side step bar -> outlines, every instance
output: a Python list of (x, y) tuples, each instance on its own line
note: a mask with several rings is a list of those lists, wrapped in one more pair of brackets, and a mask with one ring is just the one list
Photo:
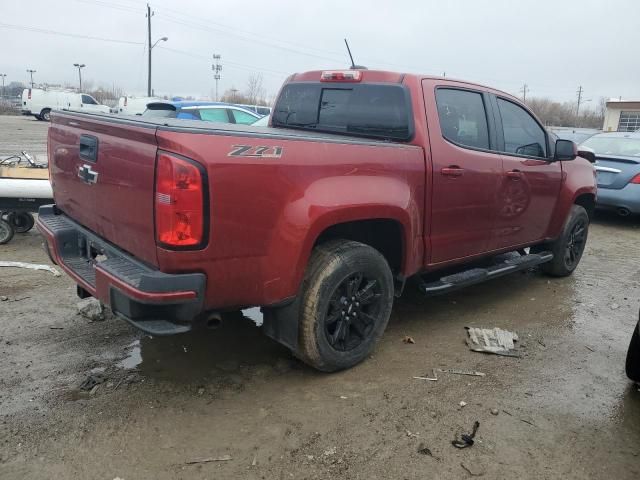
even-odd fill
[(431, 282), (422, 282), (418, 288), (426, 295), (431, 296), (447, 293), (468, 286), (479, 283), (511, 273), (527, 269), (552, 260), (554, 255), (550, 252), (546, 251), (535, 254), (528, 254), (510, 258), (503, 262), (484, 268), (474, 268), (444, 277), (437, 281)]

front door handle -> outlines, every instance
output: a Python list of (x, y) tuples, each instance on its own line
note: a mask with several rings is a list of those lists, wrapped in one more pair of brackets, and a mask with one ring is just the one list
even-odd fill
[(440, 172), (443, 176), (458, 177), (462, 176), (464, 173), (464, 169), (460, 168), (461, 167), (454, 165), (450, 165), (452, 166), (446, 167), (441, 169)]
[(522, 172), (518, 170), (514, 170), (506, 172), (507, 179), (508, 178), (512, 180), (520, 180), (522, 177)]

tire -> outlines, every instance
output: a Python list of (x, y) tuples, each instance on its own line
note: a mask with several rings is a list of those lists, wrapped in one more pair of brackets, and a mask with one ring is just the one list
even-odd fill
[(13, 228), (16, 233), (25, 233), (29, 231), (34, 227), (35, 221), (31, 213), (25, 212), (13, 212), (8, 215), (7, 221), (11, 224)]
[(39, 115), (35, 115), (33, 116), (37, 119), (35, 120), (41, 121), (44, 119)]
[(50, 114), (51, 110), (49, 109), (43, 109), (40, 114), (41, 119), (45, 121), (50, 121)]
[(632, 336), (628, 350), (626, 360), (626, 373), (629, 379), (640, 383), (640, 321), (636, 326), (636, 327)]
[(0, 219), (0, 245), (8, 243), (12, 239), (14, 235), (14, 230), (12, 226), (9, 222)]
[(367, 245), (353, 241), (335, 240), (319, 246), (313, 251), (303, 284), (298, 354), (304, 362), (321, 371), (330, 372), (346, 369), (356, 365), (367, 357), (386, 328), (393, 305), (394, 289), (392, 272), (386, 260), (378, 251)]
[(541, 265), (541, 270), (550, 276), (563, 277), (571, 275), (580, 262), (588, 238), (589, 217), (585, 209), (581, 206), (573, 204), (560, 236), (554, 242), (533, 248), (533, 252), (549, 250), (554, 254), (553, 260)]

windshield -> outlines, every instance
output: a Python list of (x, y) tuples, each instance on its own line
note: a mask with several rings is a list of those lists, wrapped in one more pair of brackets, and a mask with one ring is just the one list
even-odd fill
[(582, 145), (593, 149), (597, 155), (615, 155), (635, 157), (640, 157), (640, 137), (622, 137), (610, 136), (605, 134), (592, 137), (584, 142)]
[(412, 119), (407, 90), (400, 84), (357, 84), (293, 83), (285, 86), (272, 113), (272, 125), (308, 129), (333, 133), (341, 133), (394, 140), (410, 140), (412, 133)]

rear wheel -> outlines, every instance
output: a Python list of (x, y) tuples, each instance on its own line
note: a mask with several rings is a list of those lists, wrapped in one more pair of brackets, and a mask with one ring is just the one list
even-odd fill
[(41, 112), (40, 116), (42, 120), (46, 121), (50, 121), (50, 114), (51, 110), (49, 109), (43, 109)]
[(386, 328), (393, 304), (393, 277), (386, 259), (376, 250), (364, 244), (352, 241), (336, 240), (319, 246), (314, 250), (304, 282), (302, 292), (302, 310), (299, 337), (299, 354), (305, 362), (319, 370), (330, 372), (352, 367), (366, 358)]
[(626, 373), (629, 379), (640, 383), (640, 321), (636, 326), (628, 349), (626, 361)]
[(581, 206), (577, 205), (573, 205), (564, 226), (562, 233), (553, 243), (535, 247), (531, 250), (534, 252), (549, 250), (555, 255), (552, 261), (541, 265), (542, 271), (550, 275), (559, 277), (571, 275), (579, 263), (585, 248), (588, 235), (589, 221), (589, 217), (585, 209)]
[(8, 215), (7, 221), (11, 224), (13, 228), (16, 233), (25, 233), (32, 229), (34, 225), (35, 221), (31, 213), (25, 212), (13, 212)]
[(0, 244), (5, 244), (9, 242), (13, 238), (14, 234), (14, 230), (11, 224), (4, 220), (0, 219)]

